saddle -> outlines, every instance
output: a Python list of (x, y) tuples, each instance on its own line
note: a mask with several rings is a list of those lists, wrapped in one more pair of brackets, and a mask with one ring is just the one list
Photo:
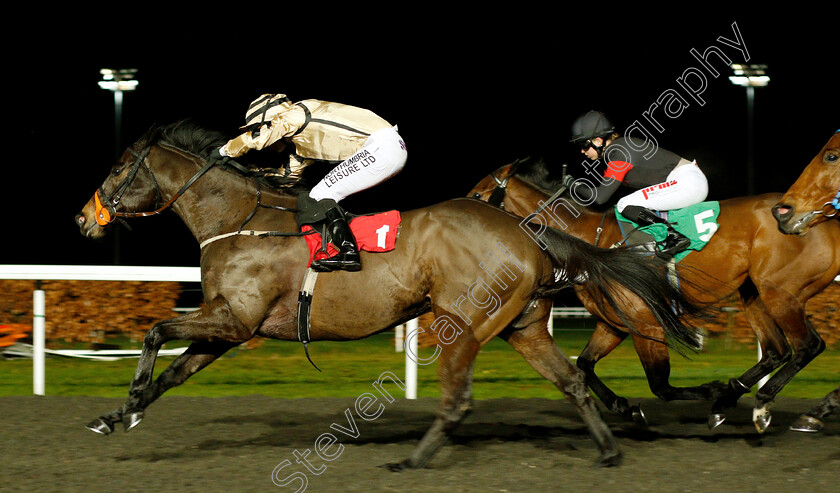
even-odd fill
[[(311, 341), (310, 334), (310, 313), (313, 294), (318, 272), (311, 268), (312, 262), (322, 256), (327, 257), (337, 254), (338, 250), (330, 241), (325, 227), (314, 231), (312, 226), (308, 224), (301, 224), (300, 229), (303, 234), (309, 250), (309, 259), (300, 290), (298, 300), (297, 326), (299, 340), (303, 344), (306, 356), (312, 365), (320, 371), (309, 355), (308, 345)], [(394, 249), (399, 232), (401, 217), (399, 211), (394, 210), (385, 212), (367, 215), (348, 216), (348, 224), (355, 238), (359, 250), (371, 252), (386, 252)]]
[[(398, 234), (401, 217), (399, 211), (393, 210), (385, 212), (367, 215), (359, 215), (349, 218), (348, 223), (355, 238), (360, 251), (377, 252), (386, 252), (394, 249)], [(338, 251), (328, 237), (326, 242), (322, 240), (325, 235), (323, 230), (304, 235), (310, 254), (308, 265), (309, 267), (314, 260), (335, 255)], [(301, 226), (301, 233), (307, 233), (313, 230), (312, 226), (306, 224)]]
[[(690, 239), (691, 243), (684, 251), (677, 253), (674, 257), (674, 261), (678, 262), (694, 251), (702, 250), (718, 229), (717, 218), (721, 209), (717, 201), (709, 201), (692, 205), (685, 208), (666, 211), (657, 211), (659, 216), (671, 223), (673, 228)], [(645, 226), (640, 226), (621, 215), (616, 208), (615, 213), (623, 238), (618, 244), (625, 244), (632, 247), (637, 246), (655, 252), (656, 245), (664, 241), (667, 235), (667, 227), (663, 224), (653, 224)]]

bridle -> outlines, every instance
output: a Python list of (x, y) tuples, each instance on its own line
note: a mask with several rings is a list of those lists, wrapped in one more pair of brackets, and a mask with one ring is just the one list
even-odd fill
[[(154, 210), (145, 212), (127, 211), (117, 211), (116, 208), (125, 192), (131, 185), (142, 165), (149, 174), (156, 190), (158, 201), (162, 200), (163, 195), (154, 174), (146, 161), (152, 145), (148, 145), (139, 154), (129, 147), (128, 151), (136, 158), (126, 176), (110, 195), (106, 195), (102, 186), (94, 194), (95, 209), (94, 214), (96, 222), (101, 226), (106, 226), (118, 219), (124, 223), (123, 218), (147, 217), (157, 215), (165, 211), (201, 177), (216, 165), (235, 168), (245, 176), (254, 176), (254, 172), (227, 157), (218, 156), (211, 152), (211, 157), (207, 159), (205, 165), (198, 170), (166, 203)], [(304, 236), (318, 232), (314, 229), (306, 231), (287, 232), (244, 230), (245, 225), (251, 220), (260, 208), (265, 208), (294, 213), (298, 213), (299, 209), (276, 205), (268, 205), (261, 202), (261, 193), (259, 181), (256, 181), (256, 203), (254, 208), (241, 225), (237, 231), (221, 234), (205, 240), (200, 245), (201, 249), (215, 241), (233, 236), (278, 237)], [(158, 142), (156, 145), (178, 152), (177, 148)]]
[(159, 201), (162, 197), (161, 191), (153, 173), (146, 162), (146, 158), (150, 152), (151, 146), (146, 146), (139, 154), (132, 149), (127, 150), (136, 158), (124, 179), (115, 188), (110, 195), (106, 195), (102, 185), (94, 194), (95, 209), (94, 214), (97, 224), (104, 227), (117, 219), (153, 216), (161, 213), (170, 207), (191, 185), (220, 161), (215, 159), (208, 159), (205, 165), (197, 172), (165, 203), (155, 210), (146, 212), (126, 211), (118, 212), (116, 208), (125, 192), (133, 182), (142, 164), (153, 181)]
[(840, 189), (839, 189), (833, 200), (824, 204), (821, 210), (815, 211), (820, 213), (827, 218), (836, 218), (840, 219)]
[(489, 175), (495, 182), (496, 186), (486, 201), (492, 205), (500, 208), (504, 210), (504, 198), (506, 194), (506, 189), (512, 174), (509, 175), (502, 179), (498, 178), (494, 172)]
[[(840, 219), (840, 188), (832, 201), (827, 202), (823, 205), (821, 209), (811, 212), (816, 215), (820, 214), (829, 219), (834, 218)], [(834, 134), (840, 133), (840, 128)]]
[[(488, 203), (504, 210), (504, 199), (509, 181), (516, 173), (516, 168), (524, 161), (520, 160), (512, 164), (507, 176), (503, 179), (498, 178), (494, 171), (488, 175), (495, 181), (496, 185), (487, 200)], [(564, 185), (557, 190), (540, 206), (529, 217), (539, 215), (548, 205), (552, 203), (569, 189)], [(596, 229), (595, 239), (593, 244), (597, 246), (599, 242), (607, 215), (606, 211), (602, 217), (599, 225)], [(565, 177), (567, 173), (567, 165), (563, 163), (562, 174)], [(474, 198), (480, 198), (480, 194), (476, 193)]]

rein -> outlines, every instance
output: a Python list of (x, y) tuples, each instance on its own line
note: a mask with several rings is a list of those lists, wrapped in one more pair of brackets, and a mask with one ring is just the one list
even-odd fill
[[(118, 219), (127, 218), (146, 217), (160, 214), (173, 205), (176, 200), (181, 196), (200, 178), (208, 171), (220, 163), (231, 166), (247, 174), (248, 169), (228, 158), (208, 159), (203, 167), (196, 172), (166, 203), (153, 211), (141, 212), (116, 211), (116, 207), (119, 203), (123, 195), (133, 182), (141, 165), (144, 165), (154, 184), (158, 197), (162, 199), (162, 193), (153, 173), (146, 162), (151, 146), (147, 146), (138, 154), (132, 149), (127, 150), (136, 158), (127, 175), (111, 194), (106, 196), (103, 187), (98, 188), (94, 195), (95, 210), (94, 214), (97, 224), (105, 226)], [(296, 232), (261, 231), (242, 229), (254, 216), (260, 207), (295, 213), (300, 210), (281, 206), (267, 205), (261, 203), (261, 191), (258, 181), (256, 187), (257, 202), (254, 208), (237, 231), (223, 234), (212, 237), (200, 243), (201, 248), (215, 241), (232, 236), (278, 237), (301, 236), (315, 233), (318, 231)], [(158, 143), (162, 147), (171, 147)]]
[(136, 159), (126, 177), (104, 201), (105, 193), (103, 187), (98, 188), (94, 196), (95, 208), (95, 219), (101, 227), (109, 224), (118, 218), (125, 218), (146, 217), (159, 214), (167, 209), (196, 181), (208, 171), (217, 164), (217, 160), (208, 160), (205, 165), (184, 184), (167, 202), (157, 209), (146, 212), (116, 212), (116, 207), (119, 203), (124, 192), (128, 189), (135, 178), (141, 164), (144, 164), (154, 183), (158, 196), (161, 197), (161, 192), (153, 173), (145, 161), (152, 146), (147, 146), (139, 155), (132, 149), (128, 150)]
[(507, 186), (511, 177), (514, 176), (519, 166), (524, 160), (518, 160), (511, 164), (505, 177), (501, 179), (496, 176), (495, 172), (491, 172), (489, 176), (494, 180), (497, 185), (487, 200), (487, 203), (500, 208), (504, 210), (504, 202), (503, 202), (506, 192)]
[[(511, 167), (511, 172), (503, 179), (499, 179), (493, 172), (489, 175), (497, 184), (487, 201), (490, 204), (504, 209), (503, 201), (510, 178), (514, 176), (516, 172), (515, 168), (522, 162), (517, 160)], [(548, 200), (544, 201), (540, 207), (533, 213), (535, 215), (541, 212), (550, 204), (564, 193), (569, 188), (564, 185), (559, 188)], [(593, 245), (598, 246), (609, 210), (603, 214), (599, 225), (596, 229), (595, 239)], [(567, 165), (563, 163), (563, 176), (566, 176)], [(840, 199), (840, 190), (837, 195)], [(839, 200), (836, 197), (835, 203)]]

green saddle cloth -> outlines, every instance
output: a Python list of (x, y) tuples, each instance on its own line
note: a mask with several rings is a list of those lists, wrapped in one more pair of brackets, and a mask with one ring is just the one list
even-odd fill
[[(665, 218), (676, 230), (690, 239), (691, 243), (687, 249), (675, 255), (674, 259), (677, 263), (693, 251), (698, 251), (705, 247), (708, 242), (719, 228), (717, 221), (720, 210), (719, 204), (716, 200), (696, 204), (685, 208), (667, 211)], [(657, 243), (663, 241), (667, 235), (667, 227), (663, 224), (646, 225), (637, 229), (652, 236)], [(639, 226), (622, 216), (616, 208), (615, 213), (622, 231), (629, 231)]]

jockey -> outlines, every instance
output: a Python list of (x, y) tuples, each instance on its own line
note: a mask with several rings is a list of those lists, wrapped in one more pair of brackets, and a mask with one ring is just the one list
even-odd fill
[[(616, 208), (624, 217), (642, 226), (658, 223), (666, 224), (668, 231), (663, 247), (663, 253), (675, 255), (689, 246), (691, 240), (678, 232), (667, 222), (654, 212), (683, 208), (704, 201), (708, 192), (708, 181), (697, 164), (669, 151), (655, 146), (655, 141), (644, 140), (626, 136), (621, 138), (605, 114), (595, 111), (589, 111), (575, 120), (572, 126), (572, 143), (579, 145), (582, 153), (594, 163), (583, 162), (588, 174), (596, 178), (598, 185), (593, 188), (589, 182), (587, 187), (567, 175), (563, 181), (578, 199), (584, 202), (605, 204), (622, 184), (636, 190), (618, 200)], [(594, 172), (602, 157), (607, 164), (602, 177)]]
[[(368, 110), (338, 103), (309, 99), (294, 103), (282, 94), (265, 94), (252, 102), (246, 114), (246, 125), (239, 129), (245, 132), (227, 143), (218, 150), (222, 156), (236, 158), (250, 151), (270, 148), (279, 152), (289, 143), (293, 146), (288, 163), (277, 171), (279, 176), (297, 180), (307, 166), (317, 161), (336, 165), (307, 195), (301, 195), (301, 215), (315, 222), (326, 222), (333, 244), (339, 251), (335, 256), (313, 261), (312, 268), (320, 271), (343, 270), (358, 271), (361, 267), (358, 248), (344, 213), (338, 202), (350, 195), (378, 184), (397, 174), (403, 167), (407, 158), (406, 147), (395, 126)], [(300, 218), (302, 224), (308, 223)]]

